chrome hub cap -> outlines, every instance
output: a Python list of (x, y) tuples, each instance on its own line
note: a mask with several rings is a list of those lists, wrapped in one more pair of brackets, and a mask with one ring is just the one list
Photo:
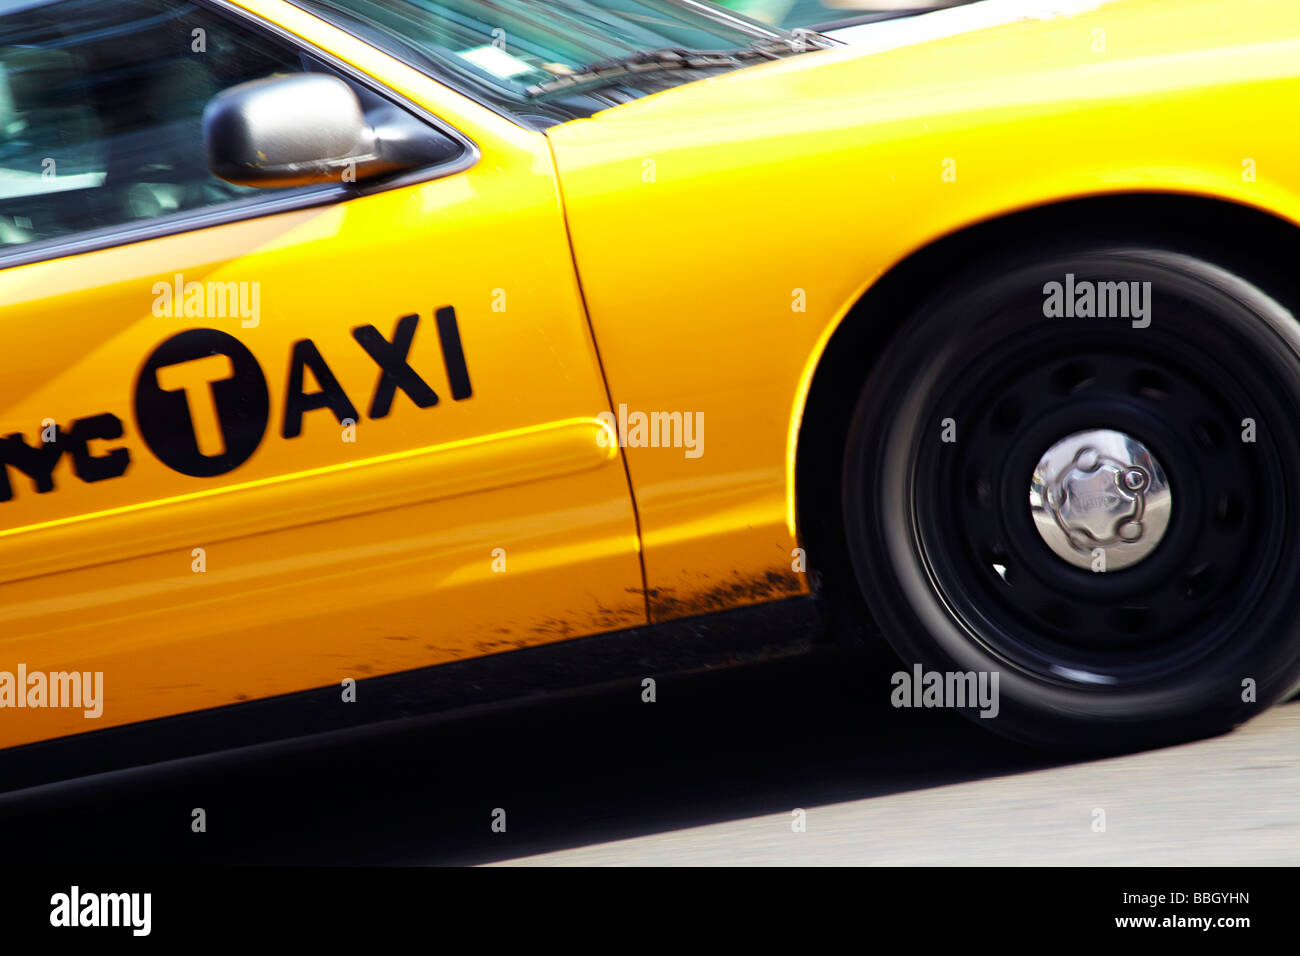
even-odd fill
[(1171, 510), (1171, 491), (1161, 465), (1141, 442), (1119, 431), (1100, 429), (1075, 433), (1060, 440), (1045, 452), (1034, 471), (1030, 488), (1030, 508), (1039, 534), (1054, 553), (1076, 567), (1099, 571), (1110, 571), (1130, 566), (1144, 559), (1156, 548), (1168, 528)]

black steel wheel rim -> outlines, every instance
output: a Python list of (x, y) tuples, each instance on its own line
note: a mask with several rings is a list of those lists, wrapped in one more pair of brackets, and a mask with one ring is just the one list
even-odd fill
[[(915, 442), (910, 472), (910, 515), (915, 543), (938, 596), (969, 637), (1000, 661), (1053, 682), (1117, 686), (1161, 679), (1222, 649), (1262, 601), (1280, 562), (1287, 516), (1287, 476), (1275, 430), (1295, 428), (1285, 400), (1289, 372), (1271, 351), (1192, 297), (1165, 296), (1165, 321), (1144, 329), (1114, 327), (1115, 318), (1052, 323), (1041, 316), (1041, 298), (1027, 296), (980, 320), (978, 338), (965, 349), (949, 350), (951, 365), (939, 377), (950, 384), (933, 397), (921, 419), (937, 428)], [(1070, 433), (1094, 428), (1121, 430), (1149, 446), (1164, 467), (1174, 494), (1169, 530), (1151, 554), (1133, 567), (1098, 573), (1072, 566), (1051, 551), (1033, 526), (1026, 495), (1034, 466), (1044, 449)], [(950, 416), (957, 426), (956, 442), (937, 441), (938, 423)], [(1244, 418), (1257, 422), (1255, 442), (1241, 441)]]

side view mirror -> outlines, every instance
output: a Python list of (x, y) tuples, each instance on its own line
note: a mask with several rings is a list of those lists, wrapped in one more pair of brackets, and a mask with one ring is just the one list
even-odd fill
[(317, 72), (268, 77), (231, 87), (214, 97), (205, 108), (202, 124), (209, 169), (218, 177), (238, 185), (265, 187), (297, 186), (365, 180), (406, 170), (448, 162), (461, 154), (463, 145), (388, 102), (366, 114), (351, 87), (339, 78)]

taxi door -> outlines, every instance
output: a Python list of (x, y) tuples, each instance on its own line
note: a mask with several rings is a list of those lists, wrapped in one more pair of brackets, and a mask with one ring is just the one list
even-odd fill
[[(620, 453), (598, 416), (610, 406), (577, 286), (550, 156), (543, 135), (519, 127), (305, 14), (296, 27), (316, 44), (227, 6), (178, 0), (37, 0), (0, 17), (0, 459), (0, 672), (99, 674), (103, 699), (88, 708), (26, 694), (0, 712), (0, 747), (468, 658), (645, 622), (635, 519)], [(205, 103), (231, 85), (294, 71), (325, 71), (346, 79), (364, 105), (395, 104), (441, 132), (449, 146), (445, 161), (396, 183), (260, 189), (231, 186), (208, 173), (200, 123)]]

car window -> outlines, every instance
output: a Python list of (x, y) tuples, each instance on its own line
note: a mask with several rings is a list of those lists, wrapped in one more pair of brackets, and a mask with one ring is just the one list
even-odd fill
[(824, 29), (915, 15), (972, 3), (977, 0), (714, 0), (722, 5), (760, 21), (788, 28), (803, 28)]
[[(776, 41), (793, 42), (792, 35), (699, 0), (291, 0), (295, 4), (357, 36), (526, 125), (541, 127), (588, 115), (617, 103), (753, 62), (741, 58), (707, 67), (662, 69), (645, 68), (619, 73), (619, 83), (591, 92), (542, 93), (548, 80), (580, 74), (592, 64), (614, 64), (626, 57), (662, 50), (679, 50), (727, 52)], [(803, 45), (768, 50), (767, 57), (803, 51)]]
[(201, 128), (202, 112), (210, 99), (228, 86), (273, 74), (303, 71), (308, 65), (297, 52), (201, 5), (173, 0), (0, 0), (0, 254), (26, 244), (203, 208), (269, 190), (230, 185), (208, 172)]

